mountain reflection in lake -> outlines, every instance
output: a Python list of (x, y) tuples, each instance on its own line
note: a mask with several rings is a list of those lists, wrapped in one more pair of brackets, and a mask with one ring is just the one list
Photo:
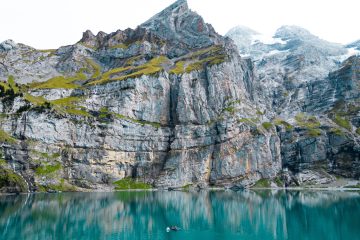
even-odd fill
[[(176, 192), (150, 191), (144, 192), (85, 193), (36, 194), (13, 196), (0, 196), (0, 239), (198, 239), (203, 236), (205, 240), (218, 239), (358, 239), (360, 232), (360, 192), (304, 191), (280, 191), (276, 192), (266, 191), (248, 191), (235, 193), (228, 191)], [(182, 231), (166, 233), (165, 228), (171, 225), (182, 227)]]

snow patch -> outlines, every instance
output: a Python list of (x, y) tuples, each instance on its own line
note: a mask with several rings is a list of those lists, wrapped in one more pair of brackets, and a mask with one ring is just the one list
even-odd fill
[(360, 55), (360, 50), (358, 50), (354, 47), (352, 48), (347, 48), (347, 50), (348, 50), (346, 54), (338, 56), (333, 57), (333, 59), (335, 59), (341, 62), (344, 61), (350, 57), (354, 55)]
[(360, 54), (360, 50), (358, 50), (354, 47), (352, 48), (348, 48), (348, 52), (347, 55), (351, 56), (355, 55), (359, 55)]
[(279, 51), (281, 50), (273, 50), (265, 54), (265, 56), (269, 56), (276, 55), (276, 54), (289, 52), (289, 50)]
[(258, 43), (269, 44), (277, 44), (275, 43), (285, 44), (288, 42), (283, 40), (279, 38), (273, 38), (275, 37), (259, 34), (252, 36), (252, 45)]

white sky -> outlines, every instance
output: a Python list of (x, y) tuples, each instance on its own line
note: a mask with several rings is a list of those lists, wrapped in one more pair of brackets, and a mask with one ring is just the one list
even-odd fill
[[(75, 43), (81, 38), (83, 32), (88, 29), (96, 33), (101, 30), (108, 33), (129, 27), (134, 28), (175, 1), (173, 0), (6, 0), (1, 2), (1, 9), (0, 20), (1, 24), (0, 33), (0, 42), (7, 39), (12, 39), (17, 42), (21, 42), (34, 47), (43, 49), (52, 48)], [(206, 22), (211, 23), (220, 34), (224, 34), (231, 28), (237, 25), (244, 25), (262, 33), (272, 35), (276, 29), (282, 25), (296, 25), (306, 28), (319, 37), (333, 42), (348, 43), (360, 39), (360, 0), (354, 0), (216, 0), (188, 0), (189, 7), (203, 16)]]

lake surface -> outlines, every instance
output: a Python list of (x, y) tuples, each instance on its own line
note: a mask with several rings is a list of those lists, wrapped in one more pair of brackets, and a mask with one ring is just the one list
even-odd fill
[[(179, 192), (156, 191), (152, 192), (79, 193), (34, 194), (14, 196), (0, 196), (0, 239), (157, 239), (194, 239), (198, 240), (249, 239), (305, 239), (309, 240), (334, 239), (360, 239), (360, 192), (304, 191), (248, 191), (235, 193), (229, 191)], [(166, 226), (175, 225), (182, 227), (182, 231), (166, 233)]]

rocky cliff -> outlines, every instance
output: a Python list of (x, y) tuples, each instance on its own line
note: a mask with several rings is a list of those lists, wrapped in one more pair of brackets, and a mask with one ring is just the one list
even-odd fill
[[(343, 62), (336, 56), (344, 56), (347, 52), (346, 48), (320, 40), (304, 30), (305, 37), (299, 42), (297, 34), (289, 34), (293, 29), (284, 28), (276, 34), (281, 43), (262, 44), (252, 58), (242, 56), (231, 38), (221, 36), (197, 14), (189, 9), (186, 0), (179, 0), (135, 29), (119, 30), (111, 34), (85, 32), (78, 43), (52, 50), (40, 50), (8, 40), (0, 44), (0, 147), (0, 191), (10, 192), (29, 191), (88, 191), (151, 187), (168, 188), (249, 186), (260, 183), (283, 185), (333, 181), (334, 176), (359, 178), (359, 57), (354, 56)], [(254, 48), (252, 40), (242, 44), (246, 52)], [(282, 53), (273, 58), (274, 49)]]

